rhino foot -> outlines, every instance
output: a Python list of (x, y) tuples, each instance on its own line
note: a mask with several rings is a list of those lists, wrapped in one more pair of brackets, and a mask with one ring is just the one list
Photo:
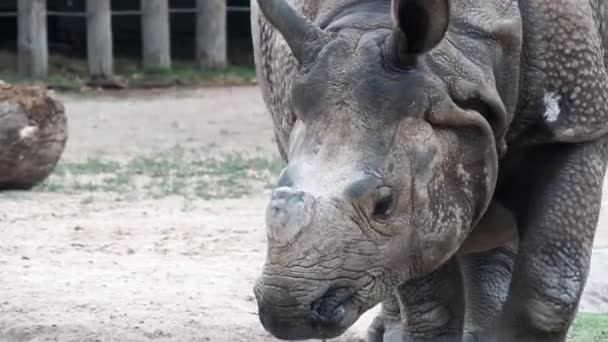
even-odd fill
[(479, 342), (480, 340), (479, 334), (470, 332), (463, 334), (462, 342)]
[(379, 315), (375, 317), (375, 318), (368, 329), (367, 334), (367, 342), (384, 342), (383, 338), (385, 330), (383, 319), (383, 315), (379, 313)]
[(403, 328), (400, 323), (389, 323), (385, 324), (385, 320), (384, 315), (380, 314), (374, 320), (368, 329), (367, 342), (402, 342), (407, 341), (404, 339)]
[(383, 315), (379, 315), (371, 324), (368, 330), (367, 342), (479, 342), (480, 340), (476, 333), (466, 333), (463, 335), (448, 335), (439, 337), (427, 338), (422, 338), (410, 337), (405, 335), (401, 324), (392, 324), (386, 325), (383, 319)]

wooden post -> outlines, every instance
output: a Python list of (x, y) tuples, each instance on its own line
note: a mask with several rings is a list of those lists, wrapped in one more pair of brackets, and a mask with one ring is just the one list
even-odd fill
[(143, 64), (144, 70), (156, 70), (171, 69), (170, 41), (169, 16), (169, 11), (168, 0), (141, 0), (142, 18)]
[(87, 0), (86, 4), (87, 12), (87, 39), (88, 61), (89, 72), (92, 79), (97, 80), (106, 80), (112, 78), (113, 70), (113, 48), (111, 18), (111, 9), (110, 0)]
[(227, 9), (226, 0), (197, 0), (196, 38), (196, 57), (199, 65), (202, 69), (213, 67), (221, 67), (227, 65), (227, 34), (226, 21)]
[(34, 78), (46, 78), (48, 74), (48, 52), (47, 29), (47, 19), (46, 0), (18, 0), (18, 69), (21, 74)]

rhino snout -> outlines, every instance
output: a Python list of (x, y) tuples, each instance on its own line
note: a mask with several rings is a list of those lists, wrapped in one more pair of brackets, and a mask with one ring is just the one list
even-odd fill
[(302, 284), (290, 283), (289, 278), (284, 279), (279, 276), (264, 275), (259, 279), (254, 288), (254, 292), (258, 305), (259, 318), (263, 326), (276, 337), (280, 339), (297, 340), (315, 338), (332, 338), (338, 336), (356, 320), (358, 311), (354, 309), (351, 297), (354, 292), (353, 288), (333, 287), (327, 284), (318, 284), (319, 288), (312, 287), (310, 281), (302, 280)]
[(288, 187), (280, 187), (273, 191), (271, 200), (266, 213), (266, 221), (268, 232), (268, 238), (273, 241), (281, 243), (289, 243), (297, 234), (311, 223), (314, 215), (314, 198), (310, 195), (302, 191), (298, 191)]

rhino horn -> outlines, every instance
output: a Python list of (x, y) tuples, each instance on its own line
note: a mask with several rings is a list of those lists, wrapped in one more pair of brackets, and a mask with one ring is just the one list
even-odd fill
[(259, 7), (266, 18), (281, 34), (286, 41), (296, 59), (302, 64), (306, 64), (313, 60), (322, 48), (326, 41), (327, 33), (298, 12), (284, 0), (257, 0)]
[(449, 25), (450, 7), (449, 0), (392, 0), (392, 14), (395, 25), (393, 32), (391, 35), (389, 48), (392, 56), (398, 63), (407, 65), (415, 62), (417, 56), (426, 53), (437, 45), (442, 40), (446, 33)]

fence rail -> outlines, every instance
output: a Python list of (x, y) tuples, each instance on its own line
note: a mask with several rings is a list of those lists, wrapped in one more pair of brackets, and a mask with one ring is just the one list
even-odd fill
[(117, 16), (142, 16), (142, 38), (144, 66), (149, 69), (163, 69), (170, 68), (170, 33), (168, 20), (171, 14), (192, 14), (196, 16), (196, 50), (197, 62), (201, 67), (220, 66), (226, 64), (227, 35), (226, 30), (226, 16), (228, 12), (249, 12), (250, 8), (243, 6), (226, 6), (226, 0), (197, 0), (197, 8), (169, 8), (169, 0), (148, 0), (147, 5), (154, 2), (153, 6), (142, 7), (138, 10), (129, 10), (111, 11), (110, 0), (86, 0), (86, 11), (80, 12), (47, 10), (46, 0), (18, 0), (17, 4), (18, 8), (17, 12), (0, 12), (0, 17), (18, 17), (18, 50), (20, 65), (19, 71), (26, 76), (44, 78), (48, 73), (48, 36), (46, 24), (46, 17), (78, 17), (87, 20), (89, 72), (91, 77), (104, 79), (112, 77), (113, 67), (112, 26), (111, 18)]
[[(47, 16), (68, 17), (87, 17), (87, 12), (68, 11), (47, 11)], [(120, 10), (118, 11), (111, 11), (111, 16), (137, 16), (142, 15), (143, 12), (140, 10)], [(169, 11), (170, 14), (196, 14), (198, 9), (194, 8), (170, 8)], [(227, 12), (246, 13), (250, 12), (250, 8), (243, 6), (226, 6)], [(0, 11), (0, 17), (17, 17), (19, 13), (15, 12), (4, 12)]]
[[(50, 16), (65, 17), (86, 17), (88, 13), (84, 12), (60, 11), (49, 11), (46, 13)], [(111, 11), (111, 16), (139, 16), (144, 13), (140, 10), (123, 10), (119, 11)], [(196, 14), (198, 9), (194, 8), (170, 8), (169, 11), (170, 14)], [(242, 6), (227, 6), (227, 12), (235, 12), (246, 13), (250, 12), (250, 8)], [(5, 12), (11, 15), (4, 15), (4, 13), (0, 12), (0, 16), (17, 16), (17, 12)]]

